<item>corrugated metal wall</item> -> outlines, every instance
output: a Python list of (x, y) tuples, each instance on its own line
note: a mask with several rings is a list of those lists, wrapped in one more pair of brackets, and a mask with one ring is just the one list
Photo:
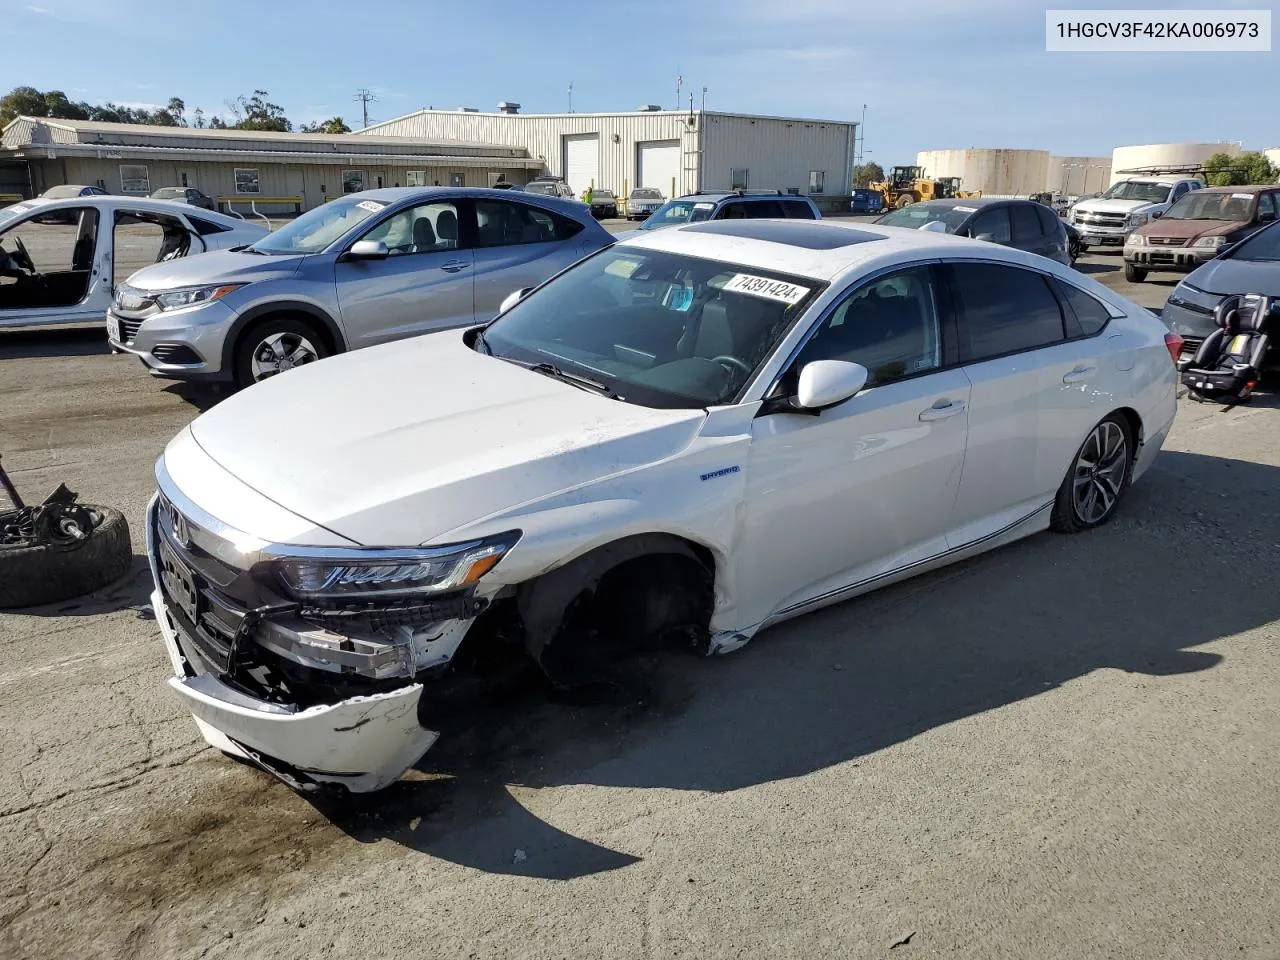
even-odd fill
[(455, 139), (526, 147), (532, 157), (543, 160), (549, 173), (563, 178), (563, 136), (579, 134), (598, 134), (600, 143), (599, 187), (619, 192), (636, 185), (638, 145), (643, 142), (678, 139), (681, 143), (683, 178), (676, 191), (689, 192), (697, 188), (697, 119), (691, 128), (688, 113), (672, 111), (626, 114), (508, 115), (428, 110), (369, 128), (365, 135), (427, 138), (433, 140)]
[(702, 145), (702, 188), (708, 190), (732, 188), (731, 170), (744, 167), (749, 171), (748, 188), (797, 190), (809, 194), (810, 171), (823, 171), (825, 183), (819, 193), (825, 195), (847, 194), (851, 191), (852, 139), (854, 124), (846, 123), (749, 117), (709, 112), (703, 120)]

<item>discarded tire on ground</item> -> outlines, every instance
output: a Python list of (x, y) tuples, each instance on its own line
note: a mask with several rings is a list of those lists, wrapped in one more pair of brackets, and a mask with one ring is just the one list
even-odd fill
[(131, 539), (126, 518), (118, 511), (108, 507), (86, 505), (86, 509), (100, 519), (86, 540), (68, 544), (42, 543), (20, 546), (0, 546), (0, 609), (32, 606), (54, 602), (89, 593), (123, 577), (129, 570), (132, 559)]

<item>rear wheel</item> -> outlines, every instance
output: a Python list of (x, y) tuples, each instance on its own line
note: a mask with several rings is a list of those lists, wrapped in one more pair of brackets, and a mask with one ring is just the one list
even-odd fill
[(1136, 452), (1132, 428), (1122, 414), (1112, 413), (1095, 426), (1079, 449), (1057, 494), (1051, 518), (1051, 529), (1060, 532), (1075, 533), (1098, 526), (1110, 519), (1129, 485), (1133, 458)]
[(1124, 269), (1125, 279), (1129, 282), (1137, 283), (1142, 282), (1146, 279), (1148, 271), (1137, 267), (1131, 263), (1126, 262)]
[(312, 324), (295, 316), (279, 315), (265, 319), (248, 330), (241, 338), (236, 350), (235, 375), (238, 385), (245, 387), (328, 356), (331, 351), (326, 340)]

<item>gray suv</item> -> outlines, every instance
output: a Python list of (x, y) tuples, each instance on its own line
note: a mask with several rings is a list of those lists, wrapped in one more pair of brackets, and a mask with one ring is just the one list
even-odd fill
[(515, 191), (435, 187), (381, 189), (348, 195), (317, 208), (250, 245), (145, 267), (117, 287), (107, 322), (111, 347), (137, 355), (153, 375), (175, 379), (229, 381), (247, 385), (337, 352), (491, 319), (511, 292), (536, 285), (615, 239), (590, 216), (585, 205)]

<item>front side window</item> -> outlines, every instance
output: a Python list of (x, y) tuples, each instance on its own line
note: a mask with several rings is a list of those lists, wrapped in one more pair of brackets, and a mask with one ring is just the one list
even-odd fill
[(364, 234), (360, 239), (385, 243), (391, 256), (436, 252), (457, 249), (459, 236), (457, 207), (452, 202), (432, 202), (413, 207), (393, 215)]
[(952, 266), (953, 285), (959, 304), (959, 354), (962, 363), (979, 362), (986, 359), (1054, 344), (1062, 341), (1065, 335), (1061, 309), (1045, 278), (1034, 271), (998, 264), (958, 263)]
[(147, 165), (120, 165), (121, 190), (125, 193), (134, 193), (147, 194), (151, 191)]
[(730, 202), (723, 205), (717, 215), (715, 219), (745, 219), (748, 217), (747, 204), (740, 202)]
[(363, 170), (344, 170), (342, 174), (342, 186), (344, 194), (358, 193), (364, 190), (365, 177)]
[(421, 170), (408, 170), (406, 173), (406, 187), (419, 187), (426, 186), (426, 172)]
[(258, 168), (234, 168), (235, 193), (252, 195), (260, 193), (260, 182)]
[(749, 170), (746, 168), (733, 168), (731, 171), (731, 180), (730, 189), (744, 189), (748, 188)]
[(917, 267), (871, 281), (858, 289), (839, 305), (803, 347), (793, 368), (797, 375), (804, 364), (817, 360), (832, 359), (862, 364), (869, 372), (868, 386), (879, 385), (940, 368), (942, 356), (938, 300), (930, 267)]
[(545, 242), (568, 239), (582, 229), (582, 225), (568, 218), (521, 203), (491, 200), (477, 200), (475, 204), (477, 227), (477, 247), (490, 247)]
[(305, 213), (251, 245), (249, 249), (256, 252), (277, 255), (319, 253), (359, 224), (382, 211), (386, 204), (371, 199), (359, 200), (353, 197), (344, 197), (328, 202)]
[(815, 170), (809, 171), (809, 185), (808, 192), (811, 194), (821, 194), (825, 192), (825, 171)]
[(970, 224), (967, 232), (971, 237), (984, 239), (994, 243), (1007, 244), (1011, 243), (1011, 230), (1008, 207), (1001, 207), (978, 214)]
[(487, 328), (476, 348), (521, 364), (548, 364), (564, 373), (593, 381), (629, 402), (656, 407), (692, 409), (732, 402), (823, 286), (823, 282), (669, 252), (614, 246), (575, 266), (515, 305)]
[(1259, 218), (1266, 217), (1273, 218), (1276, 212), (1275, 199), (1275, 194), (1270, 192), (1260, 194), (1258, 204), (1258, 214)]

